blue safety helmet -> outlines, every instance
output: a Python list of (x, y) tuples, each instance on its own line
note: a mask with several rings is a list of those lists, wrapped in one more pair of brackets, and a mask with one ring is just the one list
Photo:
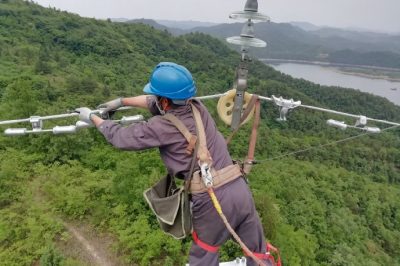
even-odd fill
[(168, 98), (172, 100), (185, 100), (195, 96), (197, 90), (192, 76), (190, 72), (183, 66), (170, 62), (160, 62), (154, 69), (152, 73), (150, 78), (150, 82), (144, 87), (143, 91), (148, 94), (151, 94)]

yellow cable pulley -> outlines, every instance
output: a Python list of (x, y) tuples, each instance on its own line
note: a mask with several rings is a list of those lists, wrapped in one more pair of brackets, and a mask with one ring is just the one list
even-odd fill
[[(232, 121), (232, 115), (236, 93), (236, 89), (231, 89), (233, 90), (230, 90), (223, 96), (219, 99), (217, 107), (218, 114), (222, 121), (226, 124), (230, 126)], [(243, 105), (242, 110), (242, 111), (246, 110), (252, 96), (250, 93), (245, 92)], [(248, 116), (242, 123), (241, 125), (242, 125), (249, 121), (252, 117), (254, 113), (254, 107), (253, 105), (253, 109)]]

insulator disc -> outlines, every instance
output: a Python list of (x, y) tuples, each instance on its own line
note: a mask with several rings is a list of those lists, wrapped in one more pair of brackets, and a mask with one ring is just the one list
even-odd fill
[(236, 36), (232, 37), (228, 37), (226, 40), (227, 42), (232, 44), (250, 47), (265, 47), (267, 46), (266, 42), (256, 38), (252, 38), (239, 36)]
[(254, 20), (267, 22), (270, 21), (270, 17), (261, 13), (249, 11), (239, 11), (231, 13), (229, 17), (232, 19), (238, 20), (243, 19), (247, 20), (248, 19)]

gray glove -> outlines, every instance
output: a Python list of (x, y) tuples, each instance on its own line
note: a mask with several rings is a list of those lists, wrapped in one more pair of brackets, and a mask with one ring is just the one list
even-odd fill
[(118, 98), (111, 101), (101, 104), (96, 108), (100, 109), (104, 109), (102, 111), (103, 114), (107, 113), (111, 111), (113, 111), (123, 106), (122, 99), (123, 98)]
[(83, 107), (75, 109), (75, 112), (79, 113), (79, 117), (81, 121), (88, 123), (89, 125), (93, 125), (93, 123), (91, 119), (92, 111), (92, 110), (86, 107)]

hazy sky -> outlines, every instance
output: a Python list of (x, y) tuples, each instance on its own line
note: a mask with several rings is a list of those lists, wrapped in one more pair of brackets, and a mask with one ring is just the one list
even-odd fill
[[(269, 15), (274, 22), (306, 21), (318, 25), (323, 25), (339, 27), (354, 27), (389, 32), (400, 32), (400, 0), (259, 0), (259, 12)], [(227, 18), (231, 11), (243, 10), (245, 0), (33, 0), (46, 7), (50, 6), (76, 13), (86, 17), (107, 18), (143, 18), (177, 20), (190, 20), (216, 22), (233, 22)]]

